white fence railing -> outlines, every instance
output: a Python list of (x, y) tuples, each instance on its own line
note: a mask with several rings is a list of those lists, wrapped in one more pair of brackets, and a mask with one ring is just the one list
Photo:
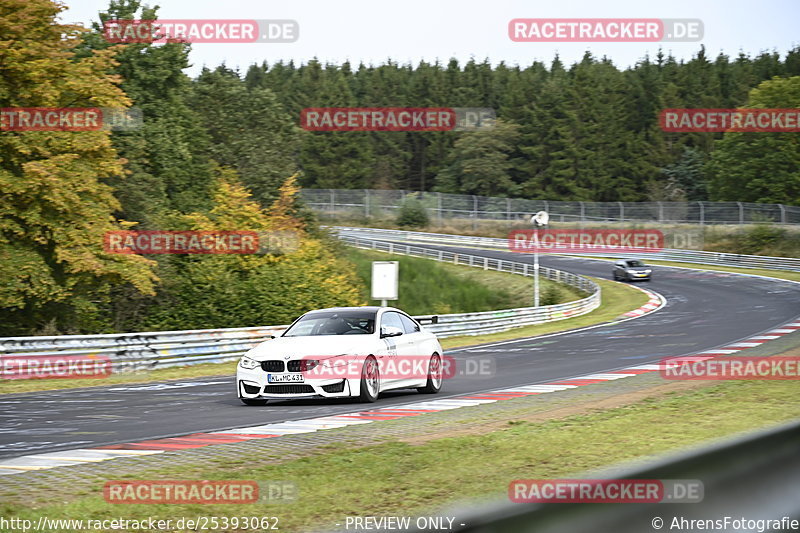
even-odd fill
[[(91, 335), (42, 336), (0, 338), (0, 369), (20, 366), (4, 364), (9, 360), (36, 358), (44, 364), (53, 365), (58, 359), (79, 357), (84, 359), (110, 361), (114, 373), (207, 363), (216, 363), (236, 360), (251, 348), (286, 329), (286, 325), (258, 327)], [(539, 274), (553, 281), (568, 284), (588, 293), (587, 297), (563, 304), (472, 313), (438, 315), (438, 323), (424, 326), (441, 337), (482, 334), (502, 331), (520, 326), (560, 320), (588, 313), (600, 305), (601, 296), (600, 287), (590, 279), (570, 273), (543, 267)], [(416, 256), (487, 269), (532, 276), (534, 271), (528, 264), (479, 256), (432, 251), (412, 246), (378, 242), (374, 240), (342, 236), (344, 241), (354, 246)]]
[[(732, 267), (800, 271), (800, 259), (794, 258), (775, 257), (675, 249), (665, 249), (659, 252), (650, 252), (641, 255), (646, 259), (725, 266)], [(341, 235), (358, 236), (379, 239), (401, 240), (405, 242), (475, 246), (492, 249), (509, 250), (508, 239), (445, 234), (366, 228), (334, 227)], [(584, 252), (578, 253), (565, 253), (561, 255), (609, 256), (614, 255), (613, 251), (599, 253)], [(629, 256), (631, 252), (619, 252)]]

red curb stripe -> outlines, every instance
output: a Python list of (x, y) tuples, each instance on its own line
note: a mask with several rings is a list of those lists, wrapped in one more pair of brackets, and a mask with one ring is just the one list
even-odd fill
[(225, 433), (219, 433), (219, 435), (223, 435), (238, 436), (246, 437), (247, 439), (268, 438), (279, 436), (275, 434), (245, 434)]
[(367, 420), (391, 420), (401, 418), (400, 416), (371, 416), (349, 415), (338, 415), (339, 418), (347, 418)]

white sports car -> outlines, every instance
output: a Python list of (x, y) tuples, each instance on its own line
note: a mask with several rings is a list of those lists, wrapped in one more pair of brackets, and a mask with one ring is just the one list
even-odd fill
[(422, 393), (436, 393), (441, 389), (443, 377), (443, 351), (437, 337), (398, 308), (372, 306), (333, 308), (310, 311), (294, 321), (281, 336), (264, 342), (248, 351), (238, 362), (236, 381), (238, 398), (247, 405), (264, 405), (270, 399), (327, 398), (358, 397), (365, 402), (375, 402), (381, 392), (394, 389), (415, 388)]

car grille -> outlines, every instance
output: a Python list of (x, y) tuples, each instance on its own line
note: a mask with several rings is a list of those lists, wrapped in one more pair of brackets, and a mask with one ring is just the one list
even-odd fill
[(301, 370), (301, 364), (305, 361), (299, 360), (292, 360), (287, 362), (287, 371), (290, 372), (300, 372)]
[(314, 390), (312, 386), (304, 384), (285, 384), (283, 385), (267, 385), (264, 389), (264, 394), (301, 394), (314, 393)]
[(284, 372), (284, 362), (279, 360), (268, 360), (261, 363), (261, 367), (264, 371), (271, 372)]
[(340, 393), (344, 391), (345, 380), (342, 380), (341, 382), (333, 384), (325, 385), (321, 387), (325, 392), (332, 393)]

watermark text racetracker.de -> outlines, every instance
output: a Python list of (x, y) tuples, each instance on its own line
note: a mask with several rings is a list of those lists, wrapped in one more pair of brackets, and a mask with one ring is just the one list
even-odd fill
[(646, 253), (656, 253), (668, 248), (693, 249), (702, 249), (703, 233), (695, 229), (681, 230), (631, 229), (597, 229), (550, 228), (546, 229), (519, 229), (510, 231), (508, 237), (509, 251), (523, 253), (537, 252), (542, 253)]
[(728, 356), (713, 357), (695, 356), (664, 358), (659, 365), (661, 378), (671, 380), (800, 380), (800, 357), (750, 357)]
[(490, 129), (495, 126), (496, 114), (492, 108), (458, 108), (440, 107), (432, 108), (392, 107), (355, 107), (347, 108), (327, 107), (325, 108), (306, 108), (301, 111), (300, 126), (307, 131), (376, 131), (397, 132), (401, 131), (418, 132), (445, 131), (474, 131)]
[(297, 232), (288, 230), (264, 231), (237, 230), (233, 231), (197, 231), (147, 230), (139, 231), (119, 230), (107, 232), (104, 237), (103, 247), (105, 252), (116, 254), (280, 254), (294, 253), (300, 245), (300, 238)]
[(80, 132), (105, 130), (118, 131), (130, 131), (141, 127), (143, 123), (143, 116), (141, 110), (137, 108), (105, 108), (89, 107), (85, 108), (71, 107), (16, 107), (14, 108), (0, 108), (0, 130), (21, 132), (28, 131), (61, 131)]
[(511, 481), (508, 488), (508, 498), (515, 503), (697, 503), (702, 501), (704, 496), (704, 486), (701, 480), (694, 479), (520, 479)]
[(768, 108), (712, 109), (670, 108), (662, 110), (659, 119), (661, 129), (666, 132), (709, 132), (713, 133), (732, 132), (780, 132), (795, 133), (800, 132), (800, 108)]
[(299, 40), (299, 24), (294, 20), (284, 19), (274, 20), (234, 19), (162, 19), (158, 20), (106, 20), (103, 27), (105, 40), (112, 43), (133, 44), (145, 44), (175, 42), (202, 43), (245, 43), (291, 43)]
[(693, 42), (702, 40), (704, 33), (704, 25), (700, 19), (669, 19), (647, 18), (640, 19), (626, 18), (579, 18), (559, 19), (517, 18), (508, 22), (508, 37), (515, 42)]
[(263, 504), (292, 503), (298, 499), (298, 489), (296, 483), (289, 481), (221, 480), (110, 480), (104, 484), (103, 495), (106, 502), (113, 504), (246, 504), (259, 503)]
[[(486, 355), (459, 359), (446, 355), (432, 361), (432, 355), (414, 355), (393, 354), (377, 358), (381, 379), (425, 379), (433, 372), (443, 379), (464, 378), (486, 378), (496, 375), (496, 361), (494, 357)], [(367, 359), (372, 356), (356, 355), (343, 355), (341, 356), (305, 356), (297, 362), (296, 370), (306, 379), (360, 379)]]

